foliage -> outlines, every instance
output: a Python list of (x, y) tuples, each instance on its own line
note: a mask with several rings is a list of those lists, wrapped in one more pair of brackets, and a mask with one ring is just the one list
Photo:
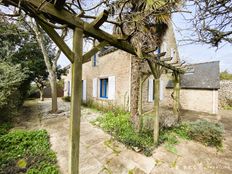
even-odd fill
[(212, 146), (221, 147), (222, 145), (223, 135), (222, 137), (224, 130), (222, 124), (214, 123), (209, 122), (205, 120), (198, 120), (190, 124), (190, 129), (188, 133), (189, 137), (194, 140), (202, 143), (208, 146)]
[(5, 114), (14, 110), (18, 108), (22, 103), (26, 92), (29, 87), (28, 80), (29, 72), (28, 74), (28, 69), (24, 68), (22, 68), (20, 64), (14, 65), (9, 63), (3, 62), (0, 61), (0, 105), (1, 115)]
[(226, 70), (220, 73), (220, 80), (232, 80), (232, 74), (231, 74)]
[(39, 98), (39, 90), (36, 84), (31, 84), (30, 89), (28, 92), (28, 98)]
[(11, 127), (11, 124), (9, 123), (3, 123), (1, 124), (0, 125), (0, 136), (7, 134)]
[(103, 115), (103, 116), (98, 118), (94, 123), (96, 125), (100, 126), (104, 130), (112, 135), (119, 141), (132, 148), (133, 149), (138, 149), (148, 155), (150, 155), (151, 149), (152, 151), (153, 143), (152, 132), (144, 132), (138, 133), (134, 130), (131, 122), (130, 121), (130, 115), (129, 113), (113, 112), (108, 112)]
[[(49, 138), (47, 132), (43, 130), (35, 131), (29, 131), (31, 132), (20, 130), (6, 133), (8, 129), (6, 126), (4, 134), (0, 135), (0, 174), (20, 173), (35, 174), (39, 173), (48, 174), (59, 174), (58, 169), (56, 165), (56, 156), (54, 152), (50, 150)], [(5, 126), (0, 126), (3, 127)]]
[(108, 112), (112, 112), (117, 115), (120, 113), (123, 114), (121, 113), (126, 114), (127, 112), (126, 113), (125, 109), (118, 107), (113, 104), (109, 102), (108, 102), (105, 104), (101, 104), (96, 102), (92, 100), (87, 100), (87, 102), (81, 104), (85, 107), (92, 108), (92, 109), (96, 109), (98, 111), (104, 112), (104, 113)]
[(70, 102), (71, 101), (71, 97), (70, 96), (69, 96), (62, 97), (62, 100), (66, 102)]
[[(205, 120), (198, 120), (194, 122), (183, 122), (173, 127), (160, 129), (159, 144), (164, 144), (165, 148), (173, 153), (177, 153), (175, 145), (179, 143), (179, 139), (194, 140), (204, 144), (205, 145), (210, 146), (221, 147), (222, 143), (223, 135), (223, 128), (221, 124), (209, 122)], [(136, 132), (134, 129), (130, 120), (130, 114), (125, 112), (119, 112), (107, 111), (103, 116), (96, 119), (93, 123), (112, 135), (116, 139), (134, 150), (143, 152), (144, 154), (149, 156), (154, 148), (153, 137), (152, 131), (146, 130), (141, 131), (143, 132)]]

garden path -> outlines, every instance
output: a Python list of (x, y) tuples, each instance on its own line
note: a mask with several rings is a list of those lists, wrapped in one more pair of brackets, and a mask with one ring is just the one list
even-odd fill
[[(176, 146), (177, 152), (176, 154), (167, 151), (164, 145), (159, 146), (153, 153), (152, 157), (146, 157), (143, 155), (128, 149), (123, 145), (113, 140), (110, 135), (107, 134), (100, 129), (92, 125), (90, 122), (102, 114), (101, 113), (87, 108), (82, 108), (80, 148), (80, 174), (87, 174), (155, 174), (205, 174), (209, 173), (228, 174), (232, 173), (232, 118), (232, 111), (220, 111), (219, 115), (225, 127), (225, 137), (223, 151), (218, 151), (214, 148), (208, 147), (196, 142), (183, 140)], [(35, 129), (46, 129), (50, 136), (50, 140), (52, 145), (52, 149), (57, 153), (58, 163), (62, 174), (68, 174), (68, 143), (69, 121), (69, 103), (66, 103), (59, 99), (59, 108), (64, 111), (59, 114), (47, 114), (50, 108), (51, 102), (48, 98), (43, 102), (36, 100), (27, 101), (24, 106), (21, 117), (16, 118), (16, 128)], [(201, 113), (190, 112), (188, 111), (182, 113), (182, 119), (186, 120), (194, 120), (198, 118), (204, 118), (217, 120), (218, 117)], [(19, 121), (23, 118), (23, 122)]]

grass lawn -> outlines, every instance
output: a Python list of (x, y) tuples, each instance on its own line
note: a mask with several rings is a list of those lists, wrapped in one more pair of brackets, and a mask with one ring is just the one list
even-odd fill
[(50, 148), (49, 138), (48, 133), (44, 130), (28, 131), (24, 130), (20, 130), (10, 131), (10, 124), (1, 124), (0, 127), (0, 174), (17, 174), (21, 173), (32, 174), (59, 174), (58, 166), (56, 164), (56, 155)]

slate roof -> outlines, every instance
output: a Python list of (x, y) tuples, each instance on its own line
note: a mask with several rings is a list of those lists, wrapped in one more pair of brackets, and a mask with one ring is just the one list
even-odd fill
[[(195, 64), (189, 65), (194, 69), (194, 73), (187, 73), (183, 75), (181, 75), (181, 88), (184, 89), (219, 89), (220, 87), (220, 78), (219, 61), (212, 61), (214, 62), (210, 62)], [(173, 88), (173, 84), (171, 80), (170, 80), (167, 85), (166, 87), (169, 88)]]
[(108, 47), (105, 47), (99, 52), (98, 56), (101, 57), (108, 54), (113, 52), (117, 50), (118, 50), (118, 48), (111, 46), (106, 46)]

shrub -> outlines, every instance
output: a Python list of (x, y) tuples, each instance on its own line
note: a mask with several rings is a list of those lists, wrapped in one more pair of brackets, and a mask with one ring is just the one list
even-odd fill
[[(93, 123), (112, 135), (116, 139), (121, 142), (133, 149), (137, 151), (140, 151), (149, 156), (154, 148), (153, 137), (152, 131), (148, 129), (144, 129), (140, 132), (136, 132), (133, 127), (132, 123), (130, 121), (130, 114), (125, 112), (115, 111), (111, 111), (106, 113), (101, 117), (97, 118)], [(223, 128), (221, 124), (214, 123), (203, 120), (198, 120), (194, 122), (183, 122), (176, 125), (172, 127), (168, 127), (160, 129), (159, 145), (164, 143), (167, 150), (172, 151), (170, 152), (176, 153), (177, 151), (174, 145), (179, 144), (179, 138), (189, 140), (194, 140), (202, 143), (209, 146), (213, 146), (220, 147), (222, 144), (222, 140)], [(151, 118), (148, 116), (146, 122)]]
[(108, 112), (112, 112), (116, 115), (122, 114), (126, 114), (128, 112), (126, 111), (122, 108), (116, 106), (109, 102), (108, 102), (104, 105), (105, 104), (100, 104), (92, 100), (88, 100), (87, 102), (82, 104), (85, 108), (86, 107), (98, 110), (99, 111), (106, 113)]
[(0, 61), (0, 111), (1, 109), (0, 115), (1, 117), (6, 116), (19, 108), (23, 102), (23, 101), (26, 96), (27, 91), (29, 88), (30, 81), (28, 81), (28, 69), (20, 67), (22, 66), (20, 65), (14, 65), (9, 63), (3, 62)]
[(150, 155), (153, 145), (153, 141), (152, 132), (142, 132), (138, 133), (134, 130), (131, 122), (130, 121), (130, 114), (125, 112), (117, 111), (113, 112), (111, 111), (98, 118), (94, 123), (96, 125), (100, 126), (104, 130), (112, 135), (119, 141), (132, 148), (132, 149), (136, 149), (139, 151), (143, 151), (146, 155)]
[(10, 128), (11, 128), (11, 124), (9, 123), (2, 123), (4, 124), (0, 124), (0, 136), (3, 135), (7, 134)]
[(47, 132), (43, 130), (37, 131), (16, 131), (5, 134), (0, 136), (0, 173), (8, 174), (13, 173), (24, 173), (33, 174), (38, 173), (49, 174), (53, 173), (54, 174), (59, 174), (58, 169), (56, 165), (56, 156), (54, 152), (50, 150), (50, 146), (48, 138), (49, 138)]
[(222, 124), (209, 122), (205, 120), (197, 120), (197, 121), (190, 123), (190, 129), (188, 133), (189, 137), (194, 140), (202, 143), (208, 146), (213, 146), (220, 147), (222, 146), (223, 134), (224, 130)]
[(66, 102), (70, 102), (71, 101), (71, 97), (70, 96), (69, 96), (62, 97), (62, 100)]

